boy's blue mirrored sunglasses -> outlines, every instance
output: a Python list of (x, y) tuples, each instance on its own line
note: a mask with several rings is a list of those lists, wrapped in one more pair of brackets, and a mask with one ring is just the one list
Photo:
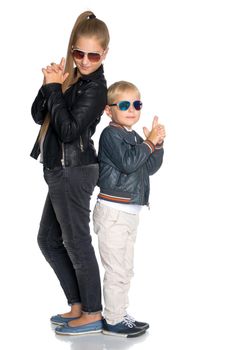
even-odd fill
[[(131, 104), (131, 102), (127, 101), (121, 101), (117, 103), (109, 104), (109, 106), (118, 106), (118, 107), (121, 111), (125, 111), (128, 110)], [(142, 102), (140, 100), (136, 100), (133, 102), (132, 103), (134, 107), (137, 111), (141, 110), (142, 106)]]

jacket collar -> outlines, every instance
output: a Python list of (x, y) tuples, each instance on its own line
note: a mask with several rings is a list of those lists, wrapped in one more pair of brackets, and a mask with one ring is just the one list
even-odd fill
[(108, 124), (111, 126), (115, 127), (120, 128), (130, 133), (134, 130), (129, 130), (125, 127), (122, 125), (115, 122), (112, 122), (112, 121)]
[(111, 121), (109, 124), (110, 126), (120, 128), (125, 130), (125, 128), (121, 125)]

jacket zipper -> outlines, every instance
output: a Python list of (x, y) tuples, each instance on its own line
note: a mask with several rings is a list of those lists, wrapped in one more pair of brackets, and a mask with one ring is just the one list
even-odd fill
[(62, 160), (61, 160), (63, 168), (65, 165), (65, 156), (64, 147), (64, 143), (60, 144), (62, 145)]
[(145, 191), (144, 187), (143, 174), (143, 169), (141, 169), (140, 179), (142, 184), (143, 184), (143, 190), (141, 192), (141, 203), (145, 202), (144, 201)]
[(82, 137), (80, 135), (80, 147), (82, 153), (84, 150)]

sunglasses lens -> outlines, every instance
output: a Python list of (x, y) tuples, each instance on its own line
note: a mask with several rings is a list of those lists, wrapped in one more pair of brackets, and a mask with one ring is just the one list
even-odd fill
[(128, 109), (130, 105), (130, 102), (128, 101), (123, 101), (119, 102), (119, 106), (118, 104), (120, 110), (123, 111), (129, 110)]
[[(90, 52), (88, 53), (87, 54), (88, 60), (91, 62), (98, 62), (100, 60), (101, 56), (99, 53), (94, 53)], [(86, 53), (82, 51), (77, 49), (75, 49), (71, 52), (73, 53), (73, 57), (78, 60), (80, 60), (84, 58), (85, 54)]]
[(133, 102), (134, 107), (137, 111), (141, 110), (142, 106), (142, 102), (138, 100)]
[(73, 50), (73, 54), (74, 58), (80, 60), (84, 58), (85, 53), (82, 51), (75, 49), (77, 50)]
[(88, 58), (90, 62), (98, 62), (99, 61), (101, 56), (100, 55), (99, 53), (88, 53)]

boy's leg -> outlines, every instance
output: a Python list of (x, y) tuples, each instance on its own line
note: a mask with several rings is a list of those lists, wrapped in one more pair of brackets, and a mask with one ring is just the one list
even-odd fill
[[(129, 282), (127, 286), (125, 286), (128, 291), (129, 291), (130, 286), (130, 282), (134, 274), (134, 248), (136, 239), (138, 223), (139, 223), (139, 215), (134, 215), (132, 214), (122, 213), (127, 215), (127, 220), (129, 225), (129, 229), (130, 229), (127, 236), (126, 250), (124, 264), (125, 264), (125, 268), (128, 274), (128, 278)], [(128, 292), (126, 293), (125, 294), (125, 301), (126, 309), (128, 308), (129, 302), (128, 296)]]
[(126, 311), (128, 304), (128, 293), (130, 285), (130, 281), (133, 274), (133, 250), (136, 234), (136, 230), (138, 223), (138, 215), (134, 215), (122, 212), (101, 204), (97, 203), (95, 208), (93, 217), (94, 221), (94, 230), (98, 235), (99, 249), (101, 258), (105, 271), (103, 289), (104, 293), (105, 305), (104, 316), (109, 324), (116, 324), (122, 321), (127, 312)]

